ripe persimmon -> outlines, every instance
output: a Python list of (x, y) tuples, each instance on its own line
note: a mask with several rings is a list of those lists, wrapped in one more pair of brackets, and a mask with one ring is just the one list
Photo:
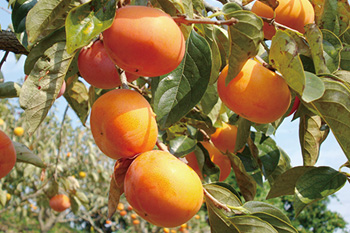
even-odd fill
[(14, 166), (16, 162), (16, 151), (13, 143), (11, 139), (1, 130), (0, 131), (0, 178), (4, 177), (11, 171)]
[(112, 26), (103, 32), (104, 45), (108, 54), (117, 66), (127, 71), (138, 75), (151, 77), (163, 75), (168, 73), (175, 69), (181, 62), (184, 56), (185, 50), (185, 41), (182, 33), (180, 29), (173, 19), (167, 14), (159, 9), (143, 6), (128, 6), (117, 9), (115, 18)]
[[(208, 142), (201, 142), (201, 143), (208, 152), (208, 153), (210, 157), (211, 161), (219, 167), (220, 171), (219, 181), (224, 181), (229, 175), (231, 171), (231, 163), (229, 158), (225, 155), (220, 152), (212, 143)], [(202, 180), (203, 176), (201, 170), (199, 168), (198, 161), (194, 152), (192, 152), (185, 156), (188, 163), (188, 164), (198, 175)]]
[[(305, 32), (304, 25), (309, 24), (314, 22), (315, 13), (312, 5), (309, 0), (279, 0), (279, 4), (275, 11), (276, 16), (275, 19), (276, 22), (284, 25), (303, 33)], [(252, 7), (251, 11), (259, 16), (269, 18), (273, 18), (274, 14), (273, 9), (269, 6), (265, 4), (260, 1), (256, 1)], [(276, 32), (274, 25), (270, 25), (266, 22), (264, 22), (263, 30), (264, 32), (264, 37), (267, 39), (272, 39)]]
[[(111, 89), (122, 85), (121, 84), (119, 74), (115, 65), (109, 57), (105, 49), (102, 41), (99, 40), (95, 42), (89, 47), (86, 47), (81, 50), (78, 57), (78, 64), (79, 72), (86, 82), (95, 87), (105, 89)], [(126, 72), (127, 81), (131, 82), (137, 79), (140, 76)]]
[(200, 179), (196, 173), (188, 166), (184, 163), (168, 152), (163, 151), (153, 150), (138, 155), (127, 170), (124, 182), (124, 191), (127, 201), (132, 205), (134, 210), (140, 217), (153, 224), (162, 227), (175, 227), (187, 222), (197, 213), (201, 206), (203, 201), (203, 187)]
[(19, 136), (23, 136), (24, 132), (24, 131), (23, 127), (18, 126), (18, 128), (17, 126), (14, 130), (14, 133), (15, 135), (21, 137)]
[(91, 129), (95, 142), (102, 152), (111, 158), (116, 159), (123, 158), (129, 158), (135, 156), (136, 154), (152, 150), (156, 143), (158, 132), (155, 116), (150, 105), (144, 97), (136, 91), (124, 89), (117, 89), (108, 92), (97, 99), (92, 106), (90, 121)]
[(221, 127), (216, 128), (216, 129), (215, 133), (210, 136), (212, 142), (216, 148), (225, 153), (227, 152), (234, 153), (235, 143), (236, 145), (237, 131), (237, 126), (233, 125), (227, 124), (223, 122)]
[(237, 76), (229, 82), (230, 83), (226, 86), (225, 81), (228, 71), (228, 65), (224, 68), (219, 76), (217, 83), (218, 94), (223, 103), (230, 109), (242, 117), (259, 124), (271, 123), (283, 116), (288, 109), (291, 101), (291, 94), (288, 85), (282, 77), (274, 72), (266, 68), (256, 61), (249, 59), (245, 64)]
[(64, 194), (57, 194), (50, 199), (49, 204), (52, 209), (58, 212), (61, 212), (69, 208), (71, 205), (69, 197)]

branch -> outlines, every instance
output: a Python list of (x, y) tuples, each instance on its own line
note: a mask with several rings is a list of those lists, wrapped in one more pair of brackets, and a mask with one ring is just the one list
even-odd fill
[(183, 24), (187, 25), (196, 24), (205, 24), (224, 25), (233, 25), (239, 22), (238, 21), (238, 20), (234, 18), (232, 18), (228, 20), (216, 21), (218, 20), (213, 20), (205, 18), (195, 19), (191, 19), (184, 15), (180, 15), (182, 16), (176, 16), (172, 17), (174, 21), (178, 24)]
[(16, 54), (22, 54), (26, 55), (29, 53), (18, 40), (14, 32), (8, 31), (0, 30), (0, 50), (2, 50), (12, 52)]

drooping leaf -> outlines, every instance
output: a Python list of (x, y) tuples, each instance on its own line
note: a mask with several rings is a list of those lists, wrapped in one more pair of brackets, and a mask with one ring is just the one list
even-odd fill
[(291, 223), (290, 219), (279, 209), (273, 205), (264, 202), (256, 201), (251, 201), (247, 202), (242, 206), (246, 209), (252, 214), (259, 213), (267, 213), (279, 218), (280, 219), (288, 223)]
[(180, 157), (186, 155), (194, 150), (196, 146), (197, 142), (197, 141), (187, 136), (179, 136), (174, 139), (169, 141), (169, 145), (170, 149), (169, 148), (170, 153), (175, 155), (176, 157)]
[(320, 116), (316, 115), (309, 111), (303, 111), (303, 113), (300, 117), (299, 130), (299, 137), (303, 158), (303, 162), (304, 166), (314, 166), (318, 159), (321, 144), (326, 138), (329, 132), (329, 129), (323, 130), (322, 120)]
[(271, 214), (262, 212), (258, 212), (260, 213), (254, 213), (253, 216), (257, 217), (262, 220), (269, 223), (273, 228), (277, 230), (278, 233), (298, 233), (298, 231), (292, 224), (285, 221)]
[(13, 142), (14, 146), (15, 146), (17, 158), (17, 162), (29, 163), (37, 167), (44, 168), (46, 168), (46, 166), (40, 158), (36, 155), (28, 148), (24, 145), (18, 142)]
[[(229, 189), (218, 184), (213, 183), (211, 184), (205, 184), (204, 187), (206, 190), (208, 192), (217, 200), (221, 203), (229, 206), (238, 207), (242, 206), (242, 204), (240, 200), (235, 193), (234, 193)], [(211, 200), (207, 198), (206, 200), (210, 201)]]
[(50, 34), (60, 28), (64, 26), (66, 17), (68, 12), (74, 5), (74, 1), (68, 0), (40, 0), (29, 12), (27, 16), (25, 24), (26, 26), (26, 31), (28, 35), (28, 47), (30, 48), (37, 42)]
[[(67, 101), (75, 112), (81, 121), (84, 126), (85, 124), (87, 119), (90, 111), (89, 98), (88, 90), (87, 89), (85, 85), (85, 84), (80, 81), (77, 81), (73, 83), (71, 87), (67, 88), (67, 90), (64, 94), (64, 96)], [(69, 85), (69, 83), (66, 84)]]
[(199, 167), (205, 179), (210, 178), (210, 179), (215, 181), (219, 180), (220, 169), (219, 168), (216, 164), (214, 164), (210, 158), (208, 151), (205, 148), (201, 143), (197, 143), (197, 146), (194, 151), (195, 154), (198, 162)]
[(309, 204), (315, 201), (323, 198), (334, 193), (344, 186), (347, 180), (347, 176), (329, 167), (317, 167), (313, 169), (306, 172), (301, 176), (298, 179), (295, 186), (294, 205), (293, 203), (297, 215)]
[(213, 109), (217, 103), (219, 99), (219, 96), (218, 96), (216, 84), (211, 84), (213, 85), (209, 85), (207, 89), (200, 102), (203, 113), (208, 115)]
[(280, 153), (280, 159), (277, 166), (273, 172), (267, 178), (270, 185), (271, 186), (273, 186), (275, 182), (276, 179), (282, 175), (280, 174), (282, 174), (291, 168), (291, 162), (289, 157), (286, 153), (285, 151), (280, 148), (279, 147)]
[(69, 67), (73, 59), (75, 54), (68, 54), (66, 51), (66, 46), (65, 42), (57, 42), (47, 49), (36, 62), (30, 74), (24, 83), (20, 95), (20, 105), (25, 111), (25, 117), (28, 128), (28, 133), (30, 134), (34, 132), (44, 119), (56, 98), (60, 90)]
[(0, 99), (4, 98), (8, 98), (19, 97), (21, 89), (21, 87), (18, 83), (14, 82), (3, 82), (5, 83), (0, 83)]
[(327, 67), (325, 57), (324, 59), (323, 42), (323, 37), (320, 29), (314, 24), (307, 24), (306, 27), (305, 35), (309, 45), (311, 49), (312, 58), (314, 65), (316, 73), (317, 74), (328, 73), (330, 72)]
[(276, 144), (276, 143), (271, 137), (267, 137), (267, 136), (261, 133), (255, 132), (251, 132), (251, 138), (258, 149), (259, 153), (259, 158), (262, 163), (262, 171), (265, 177), (268, 177), (273, 173), (277, 166), (279, 162), (280, 158), (280, 151)]
[(228, 33), (229, 31), (229, 37), (230, 47), (228, 61), (229, 67), (227, 76), (225, 81), (227, 85), (240, 71), (248, 59), (253, 57), (258, 54), (259, 47), (259, 43), (263, 40), (263, 33), (262, 28), (263, 24), (262, 20), (253, 13), (249, 11), (235, 11), (232, 13), (224, 15), (226, 19), (230, 19), (232, 17), (238, 19), (238, 23), (229, 26)]
[(340, 40), (335, 34), (328, 30), (321, 30), (323, 35), (323, 43), (324, 55), (327, 67), (331, 73), (339, 69), (340, 63), (340, 53), (343, 47), (341, 42)]
[(234, 151), (236, 152), (240, 150), (244, 147), (247, 142), (248, 137), (249, 139), (250, 134), (251, 122), (242, 117), (239, 117), (237, 124), (237, 134)]
[(230, 46), (228, 33), (227, 30), (215, 25), (214, 28), (213, 33), (221, 55), (220, 56), (221, 58), (222, 68), (226, 65), (228, 57), (229, 49)]
[(266, 198), (267, 199), (287, 195), (293, 195), (294, 193), (295, 187), (298, 180), (304, 173), (315, 168), (316, 167), (308, 166), (297, 166), (299, 167), (294, 167), (288, 170), (281, 175), (276, 179), (269, 192)]
[(186, 53), (184, 58), (180, 65), (173, 71), (167, 75), (156, 78), (152, 78), (152, 89), (154, 102), (153, 103), (154, 109), (160, 129), (163, 129), (168, 127), (179, 120), (189, 112), (202, 98), (207, 88), (209, 82), (211, 67), (211, 54), (208, 44), (203, 37), (202, 37), (193, 30), (187, 42), (186, 47)]
[(114, 18), (116, 10), (116, 6), (117, 0), (93, 0), (78, 6), (73, 9), (69, 12), (65, 22), (67, 38), (67, 49), (68, 53), (72, 53), (77, 49), (89, 44), (91, 40), (112, 25)]
[(272, 39), (269, 60), (272, 65), (281, 73), (283, 77), (291, 88), (299, 94), (302, 95), (304, 89), (305, 83), (305, 76), (302, 63), (298, 54), (298, 48), (294, 40), (288, 33), (281, 30), (278, 30), (275, 35)]
[(349, 161), (350, 159), (350, 121), (349, 123), (350, 115), (350, 90), (347, 84), (336, 80), (327, 78), (323, 78), (325, 86), (325, 92), (323, 96), (319, 99), (311, 103), (312, 107), (315, 109), (332, 131), (339, 144), (343, 150)]
[(242, 194), (245, 200), (248, 201), (253, 200), (256, 194), (256, 183), (253, 177), (249, 175), (246, 171), (244, 166), (242, 162), (238, 156), (233, 154), (229, 154), (228, 156), (229, 156), (231, 163), (232, 168), (235, 174), (236, 180)]

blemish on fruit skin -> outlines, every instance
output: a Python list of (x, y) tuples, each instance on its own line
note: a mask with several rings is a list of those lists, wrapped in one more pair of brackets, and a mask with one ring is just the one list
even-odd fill
[(41, 88), (41, 86), (38, 86), (38, 90), (42, 89)]

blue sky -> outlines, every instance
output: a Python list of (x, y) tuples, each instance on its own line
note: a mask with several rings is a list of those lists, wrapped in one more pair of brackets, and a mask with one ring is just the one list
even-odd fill
[[(279, 146), (284, 149), (291, 158), (292, 166), (302, 166), (302, 157), (300, 148), (298, 131), (299, 125), (299, 120), (291, 121), (291, 117), (290, 117), (285, 119), (285, 120), (278, 130), (275, 136), (273, 137)], [(343, 164), (347, 161), (346, 157), (332, 134), (331, 133), (321, 147), (320, 156), (316, 166), (329, 166), (337, 170)], [(3, 76), (4, 74), (5, 81), (21, 81), (24, 77), (23, 67), (24, 67), (25, 56), (22, 56), (18, 63), (11, 52), (2, 68)], [(329, 209), (339, 212), (346, 220), (346, 221), (350, 223), (350, 187), (348, 182), (337, 194), (339, 201), (333, 199), (329, 206)], [(6, 1), (0, 1), (0, 21), (2, 30), (6, 29), (11, 22), (11, 16), (7, 11), (7, 5)], [(62, 113), (67, 103), (64, 98), (59, 98), (56, 102)], [(67, 113), (70, 114), (74, 120), (79, 121), (75, 116), (75, 114), (71, 110)], [(0, 51), (0, 59), (2, 59), (4, 52)]]

